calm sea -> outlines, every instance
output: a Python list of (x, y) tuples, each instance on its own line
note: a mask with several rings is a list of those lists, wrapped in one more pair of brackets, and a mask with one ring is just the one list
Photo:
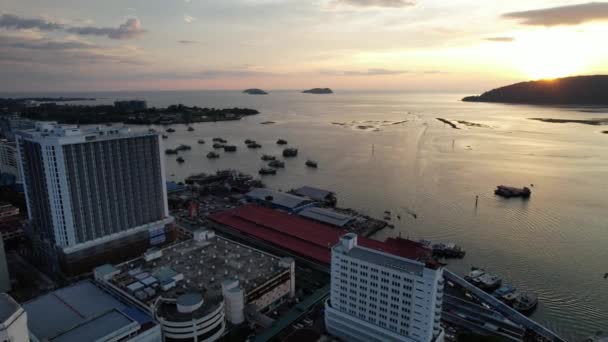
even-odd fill
[[(608, 110), (593, 108), (558, 108), (515, 105), (465, 103), (458, 101), (464, 94), (438, 94), (339, 92), (333, 95), (312, 95), (280, 90), (265, 96), (251, 96), (229, 91), (194, 91), (190, 92), (162, 92), (79, 94), (60, 94), (98, 97), (102, 103), (112, 102), (115, 98), (144, 98), (151, 107), (179, 103), (209, 107), (248, 107), (260, 110), (261, 114), (233, 122), (194, 124), (195, 131), (189, 133), (182, 124), (164, 141), (166, 148), (188, 143), (193, 149), (181, 154), (187, 161), (180, 166), (173, 155), (166, 157), (168, 179), (181, 180), (195, 172), (234, 168), (255, 175), (262, 164), (261, 154), (280, 154), (281, 150), (274, 142), (281, 137), (300, 150), (300, 157), (286, 161), (286, 168), (277, 175), (263, 178), (268, 186), (285, 190), (304, 184), (335, 190), (341, 207), (351, 207), (380, 218), (385, 210), (391, 210), (396, 228), (383, 230), (375, 237), (397, 236), (456, 242), (468, 250), (465, 259), (449, 262), (449, 269), (461, 274), (473, 266), (484, 267), (520, 289), (537, 293), (541, 303), (532, 317), (572, 341), (580, 340), (598, 330), (608, 330), (608, 279), (602, 279), (608, 268), (608, 134), (602, 134), (602, 126), (545, 123), (528, 119), (534, 117), (587, 119), (608, 116)], [(531, 200), (505, 200), (492, 195), (498, 184), (533, 187)], [(206, 159), (212, 137), (222, 137), (239, 146), (237, 153), (225, 153), (217, 160)], [(437, 121), (437, 117), (474, 123), (479, 126), (460, 125), (458, 130)], [(261, 150), (247, 150), (242, 142), (248, 137), (264, 145)], [(309, 169), (303, 164), (307, 158), (317, 160), (319, 169)], [(203, 146), (196, 143), (198, 139), (208, 140)], [(265, 120), (276, 124), (263, 125)]]

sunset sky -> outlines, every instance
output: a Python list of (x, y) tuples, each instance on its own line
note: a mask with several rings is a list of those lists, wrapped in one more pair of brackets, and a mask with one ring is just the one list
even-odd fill
[(314, 1), (292, 0), (81, 0), (3, 0), (0, 9), (0, 91), (149, 90), (194, 89), (239, 89), (251, 87), (270, 89), (296, 89), (314, 87), (349, 89), (428, 91), (476, 91), (524, 80), (580, 74), (608, 73), (608, 2), (590, 2), (550, 0), (475, 1), (471, 0), (322, 0)]

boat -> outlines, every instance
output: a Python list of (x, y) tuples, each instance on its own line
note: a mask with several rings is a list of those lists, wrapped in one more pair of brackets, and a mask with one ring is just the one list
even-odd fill
[(298, 152), (298, 149), (294, 148), (288, 148), (282, 151), (284, 152), (282, 153), (284, 157), (293, 157), (297, 156)]
[(276, 169), (272, 168), (261, 168), (258, 173), (261, 175), (272, 175), (276, 174)]
[(205, 144), (205, 140), (201, 139), (200, 138), (197, 142), (199, 143), (197, 144)]
[(217, 153), (212, 151), (210, 152), (205, 156), (209, 159), (216, 159), (220, 157), (221, 156)]
[(165, 154), (170, 155), (179, 153), (178, 152), (178, 151), (174, 149), (166, 149), (165, 152)]
[(256, 143), (256, 141), (249, 139), (247, 139), (243, 142), (247, 145), (251, 144)]
[(431, 247), (433, 251), (433, 255), (438, 257), (449, 258), (463, 258), (466, 254), (465, 250), (458, 245), (452, 242), (442, 243), (433, 244)]
[(189, 126), (187, 130), (188, 131), (194, 131), (195, 129), (193, 127)]
[(236, 152), (237, 148), (235, 145), (225, 145), (224, 147), (224, 151), (227, 152)]
[(147, 131), (151, 133), (156, 133), (157, 131), (155, 129), (151, 128)]
[(179, 163), (183, 163), (185, 162), (184, 158), (180, 157), (179, 157), (175, 160)]
[(471, 283), (481, 289), (489, 292), (494, 290), (500, 287), (502, 283), (502, 279), (495, 275), (488, 273), (484, 270), (473, 267), (469, 273), (465, 276), (465, 280), (469, 281)]
[(536, 295), (530, 293), (524, 292), (519, 295), (515, 300), (513, 304), (513, 308), (521, 313), (526, 314), (531, 313), (535, 309), (538, 304), (538, 299)]
[(191, 150), (191, 146), (182, 144), (180, 145), (174, 150), (178, 151), (182, 151)]
[(171, 133), (175, 132), (175, 129), (171, 128), (169, 128), (165, 131)]
[(225, 143), (223, 144), (227, 143), (227, 140), (226, 140), (222, 138), (217, 137), (212, 139), (214, 142)]
[(316, 168), (318, 167), (317, 162), (316, 162), (312, 160), (307, 160), (305, 164), (307, 166), (312, 168)]
[(516, 288), (509, 284), (503, 284), (491, 294), (493, 295), (493, 296), (504, 302), (508, 302), (510, 299), (512, 294), (516, 292)]
[(527, 187), (520, 188), (514, 187), (509, 186), (499, 185), (494, 192), (495, 194), (496, 195), (507, 198), (516, 197), (529, 198), (531, 194), (531, 190)]
[(168, 136), (166, 135), (162, 135), (162, 139), (168, 139)]
[(251, 149), (255, 149), (263, 147), (261, 145), (255, 142), (254, 143), (248, 144), (247, 147)]
[(277, 160), (273, 160), (268, 163), (268, 166), (275, 168), (284, 168), (285, 166), (284, 162)]
[(267, 155), (263, 155), (261, 158), (262, 161), (271, 161), (276, 160), (276, 157), (275, 156)]
[(219, 149), (224, 147), (225, 145), (221, 143), (215, 143), (211, 146), (215, 149)]
[(276, 143), (279, 145), (285, 145), (289, 143), (286, 140), (282, 139), (278, 139)]

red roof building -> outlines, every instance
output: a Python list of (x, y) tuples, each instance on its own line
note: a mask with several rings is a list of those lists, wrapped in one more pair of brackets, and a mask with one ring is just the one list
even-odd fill
[[(240, 232), (271, 243), (318, 262), (329, 264), (331, 260), (331, 249), (347, 231), (342, 229), (279, 211), (255, 205), (250, 204), (233, 209), (212, 214), (208, 217), (213, 221), (227, 226)], [(358, 242), (360, 246), (378, 250), (395, 255), (424, 262), (431, 260), (432, 250), (414, 241), (398, 238), (390, 238), (385, 242), (359, 237)]]

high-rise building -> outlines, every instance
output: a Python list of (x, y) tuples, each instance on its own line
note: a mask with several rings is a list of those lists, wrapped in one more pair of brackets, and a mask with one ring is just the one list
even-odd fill
[(60, 265), (62, 273), (73, 274), (89, 271), (95, 266), (107, 262), (116, 262), (124, 258), (138, 255), (155, 243), (163, 242), (165, 229), (174, 220), (169, 216), (165, 183), (164, 163), (161, 157), (162, 143), (157, 133), (143, 132), (132, 132), (129, 128), (103, 127), (84, 128), (43, 123), (38, 123), (35, 129), (17, 132), (18, 151), (27, 203), (30, 224), (26, 232), (33, 241), (35, 252), (56, 271)]
[(348, 233), (332, 248), (331, 269), (331, 290), (330, 299), (326, 302), (325, 315), (326, 327), (331, 334), (347, 341), (410, 341), (414, 342), (443, 341), (443, 332), (440, 325), (441, 308), (443, 293), (443, 269), (439, 266), (408, 259), (357, 245), (357, 234)]
[(11, 142), (3, 138), (0, 142), (0, 183), (3, 185), (12, 185), (17, 183), (21, 183), (21, 176), (19, 168), (19, 164), (17, 158), (17, 151), (16, 147), (15, 142)]

